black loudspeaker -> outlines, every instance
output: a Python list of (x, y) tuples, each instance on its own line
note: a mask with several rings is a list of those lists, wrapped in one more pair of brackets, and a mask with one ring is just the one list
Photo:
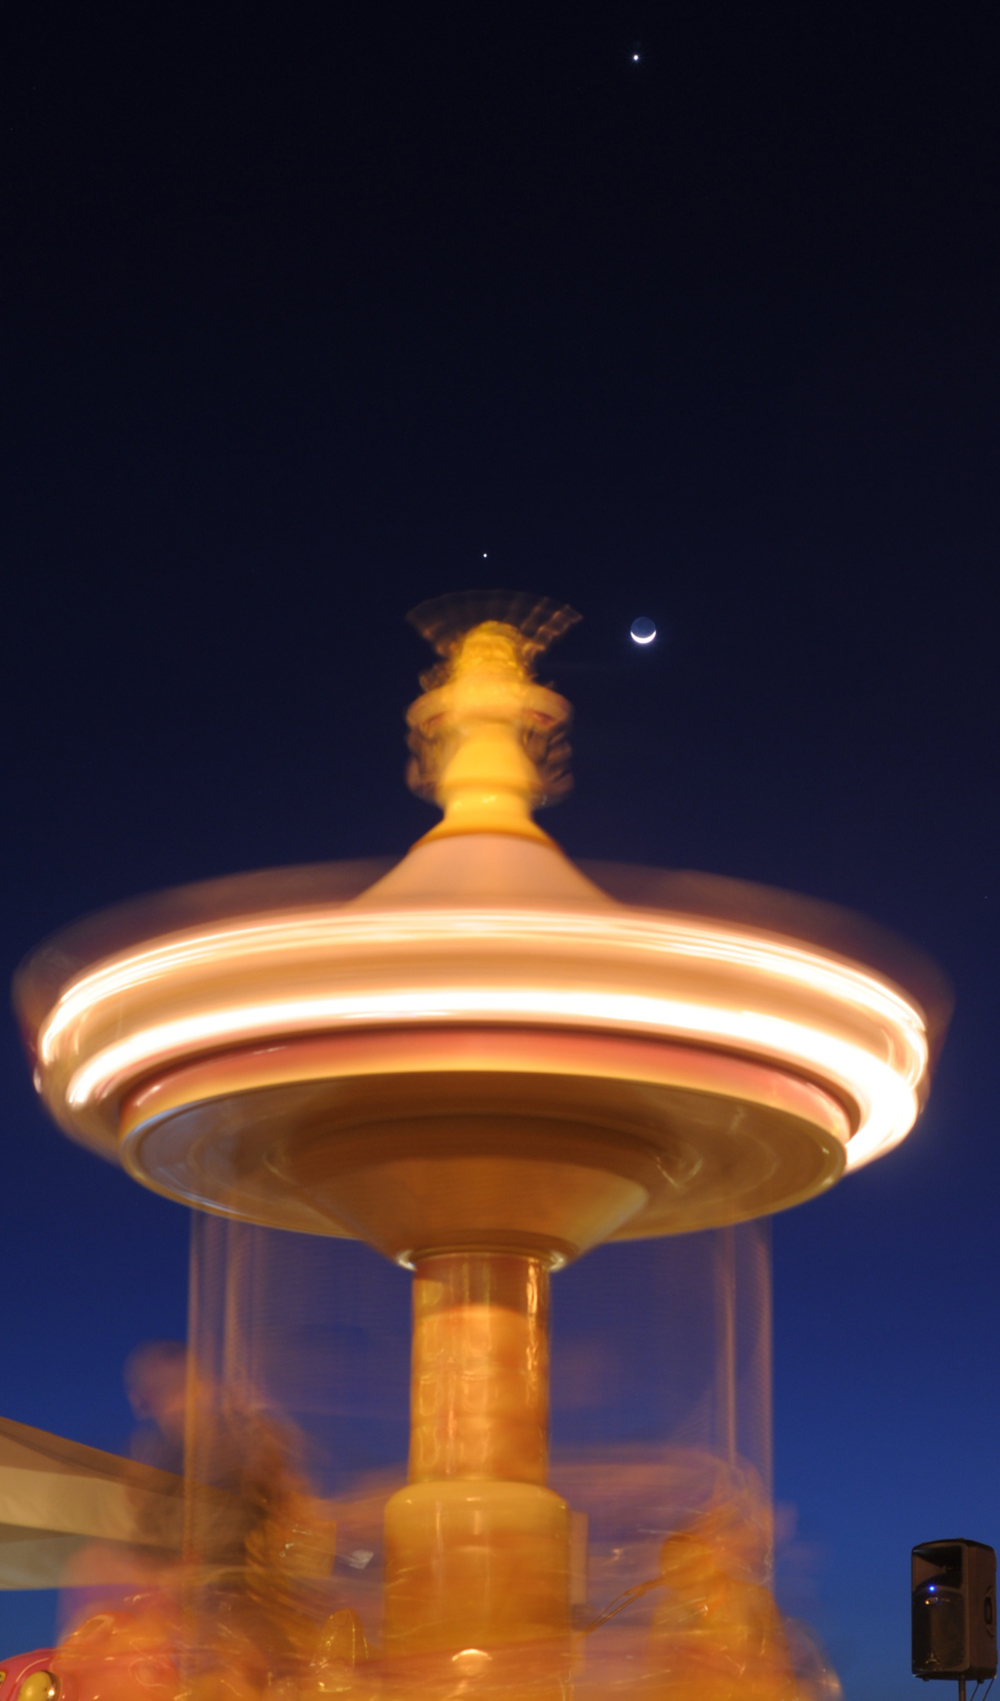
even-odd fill
[(972, 1678), (980, 1681), (997, 1675), (996, 1596), (996, 1554), (992, 1547), (973, 1541), (956, 1539), (925, 1543), (913, 1548), (911, 1561), (912, 1671), (921, 1678)]

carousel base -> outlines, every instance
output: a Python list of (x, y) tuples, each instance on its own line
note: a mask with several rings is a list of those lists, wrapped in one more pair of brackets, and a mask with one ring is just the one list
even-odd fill
[(823, 1191), (842, 1174), (850, 1125), (841, 1104), (820, 1088), (786, 1071), (719, 1053), (636, 1039), (519, 1030), (439, 1030), (295, 1041), (201, 1060), (148, 1081), (122, 1106), (120, 1160), (137, 1179), (175, 1199), (267, 1226), (362, 1239), (404, 1264), (427, 1251), (473, 1244), (547, 1251), (562, 1263), (602, 1241), (687, 1232), (772, 1213)]

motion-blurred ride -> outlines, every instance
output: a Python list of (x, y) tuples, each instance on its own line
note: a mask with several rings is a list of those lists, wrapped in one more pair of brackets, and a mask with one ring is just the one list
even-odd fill
[[(83, 1624), (53, 1657), (77, 1701), (115, 1701), (140, 1683), (165, 1700), (258, 1696), (559, 1701), (569, 1692), (620, 1701), (724, 1701), (731, 1695), (786, 1701), (814, 1692), (797, 1674), (767, 1584), (772, 1529), (765, 1481), (740, 1454), (739, 1401), (766, 1406), (766, 1340), (758, 1329), (750, 1377), (738, 1347), (736, 1226), (813, 1197), (906, 1137), (926, 1095), (941, 1005), (933, 972), (892, 974), (811, 924), (818, 910), (786, 900), (733, 914), (731, 887), (702, 881), (693, 906), (669, 876), (631, 887), (613, 870), (591, 877), (572, 864), (532, 818), (567, 788), (569, 704), (534, 677), (538, 657), (577, 617), (546, 602), (497, 593), (424, 605), (412, 618), (440, 656), (409, 712), (412, 788), (440, 805), (444, 818), (380, 878), (301, 869), (168, 896), (42, 947), (20, 976), (17, 997), (40, 1093), (62, 1127), (161, 1193), (239, 1224), (361, 1242), (414, 1274), (408, 1480), (367, 1492), (380, 1505), (369, 1594), (332, 1598), (333, 1522), (361, 1518), (355, 1504), (327, 1510), (295, 1468), (292, 1429), (267, 1416), (254, 1331), (267, 1308), (268, 1285), (252, 1276), (253, 1245), (233, 1233), (216, 1262), (223, 1348), (212, 1367), (193, 1343), (186, 1557), (172, 1591)], [(717, 1365), (670, 1438), (655, 1414), (625, 1427), (623, 1443), (566, 1457), (577, 1505), (554, 1486), (550, 1441), (550, 1278), (594, 1250), (710, 1231), (723, 1235), (706, 1266)], [(622, 1366), (625, 1338), (661, 1278), (622, 1286), (627, 1311), (584, 1349), (595, 1365)], [(612, 1596), (589, 1608), (588, 1562)], [(643, 1480), (646, 1511), (636, 1517), (628, 1485)], [(215, 1281), (196, 1263), (198, 1305)]]

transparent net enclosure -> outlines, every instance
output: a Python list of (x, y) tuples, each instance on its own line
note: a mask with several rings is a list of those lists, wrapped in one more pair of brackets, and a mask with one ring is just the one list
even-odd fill
[[(254, 1451), (268, 1435), (274, 1479), (257, 1492), (280, 1496), (287, 1484), (311, 1499), (299, 1584), (283, 1607), (314, 1622), (337, 1619), (345, 1637), (332, 1662), (339, 1686), (450, 1693), (457, 1681), (481, 1689), (638, 1688), (670, 1680), (672, 1667), (715, 1659), (720, 1681), (733, 1681), (747, 1661), (746, 1630), (760, 1634), (770, 1563), (770, 1290), (768, 1224), (759, 1222), (678, 1237), (603, 1247), (550, 1278), (551, 1370), (548, 1430), (527, 1469), (568, 1506), (570, 1521), (570, 1635), (540, 1638), (527, 1659), (525, 1640), (480, 1650), (458, 1614), (453, 1645), (387, 1651), (385, 1556), (388, 1504), (411, 1477), (411, 1320), (416, 1279), (363, 1246), (195, 1215), (193, 1222), (191, 1303), (192, 1393), (189, 1412), (188, 1541), (206, 1621), (216, 1623), (225, 1586), (226, 1521), (204, 1489), (236, 1495), (244, 1519)], [(722, 1580), (754, 1622), (715, 1635), (715, 1649), (683, 1649), (704, 1603)], [(310, 1564), (309, 1542), (325, 1521), (333, 1565)], [(528, 1552), (525, 1594), (544, 1588), (544, 1576), (532, 1579)], [(497, 1310), (512, 1315), (517, 1298), (499, 1292)]]

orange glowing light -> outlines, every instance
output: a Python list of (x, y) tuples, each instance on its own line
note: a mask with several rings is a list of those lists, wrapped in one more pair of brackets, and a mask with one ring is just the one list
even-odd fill
[(854, 1129), (846, 1158), (854, 1168), (901, 1141), (916, 1119), (928, 1065), (927, 1031), (921, 1009), (879, 976), (815, 948), (685, 917), (632, 912), (611, 904), (590, 911), (460, 908), (287, 912), (168, 937), (100, 964), (68, 985), (39, 1030), (37, 1048), (44, 1092), (63, 1119), (93, 1109), (164, 1064), (273, 1037), (448, 1024), (510, 1024), (635, 1035), (699, 1044), (779, 1064), (816, 1081), (852, 1105)]

